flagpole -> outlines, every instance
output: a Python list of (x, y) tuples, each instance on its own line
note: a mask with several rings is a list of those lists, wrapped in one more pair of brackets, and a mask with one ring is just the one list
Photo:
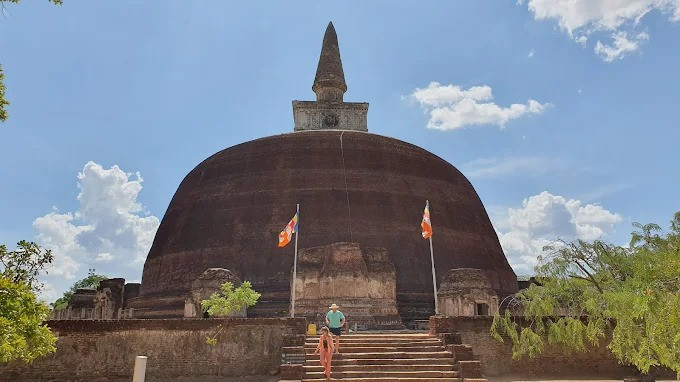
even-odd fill
[(297, 204), (296, 214), (297, 220), (295, 226), (295, 244), (294, 265), (292, 287), (291, 297), (292, 295), (291, 306), (291, 318), (294, 318), (295, 312), (295, 289), (296, 279), (297, 257), (298, 250), (299, 222), (300, 217), (299, 214), (299, 204)]
[[(436, 279), (435, 266), (433, 253), (432, 234), (430, 234), (429, 238), (431, 257), (432, 272), (433, 286), (434, 295), (435, 309), (435, 315), (439, 315), (439, 308), (438, 303), (437, 288)], [(429, 206), (429, 201), (427, 201), (427, 205)], [(431, 221), (431, 216), (430, 218), (430, 223)]]
[(430, 247), (431, 256), (432, 268), (433, 288), (434, 292), (435, 310), (435, 315), (439, 314), (438, 300), (437, 293), (437, 289), (435, 271), (433, 252), (432, 237), (432, 236), (429, 237)]

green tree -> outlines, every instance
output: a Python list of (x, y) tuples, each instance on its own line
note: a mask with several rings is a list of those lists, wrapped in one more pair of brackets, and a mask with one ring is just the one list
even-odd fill
[(0, 67), (0, 121), (5, 122), (8, 118), (7, 107), (9, 106), (9, 102), (6, 100), (4, 80), (4, 75), (1, 64)]
[(18, 249), (12, 251), (8, 251), (6, 245), (0, 245), (0, 265), (2, 266), (1, 275), (6, 278), (15, 283), (23, 283), (27, 285), (35, 292), (39, 291), (42, 287), (42, 283), (38, 281), (37, 277), (41, 271), (47, 272), (46, 268), (53, 260), (53, 256), (51, 250), (43, 251), (36, 243), (24, 241), (17, 242)]
[(52, 334), (50, 330), (43, 322), (49, 314), (49, 309), (46, 304), (37, 300), (35, 294), (27, 284), (13, 281), (5, 276), (0, 276), (0, 362), (9, 362), (19, 359), (25, 362), (32, 362), (35, 358), (55, 352), (56, 337)]
[[(538, 283), (515, 295), (504, 313), (495, 315), (491, 329), (492, 335), (501, 342), (508, 337), (512, 342), (512, 357), (535, 356), (543, 350), (546, 344), (555, 345), (574, 351), (584, 351), (587, 345), (596, 345), (605, 340), (609, 349), (622, 364), (633, 365), (644, 374), (657, 367), (667, 367), (680, 375), (680, 211), (672, 219), (669, 232), (664, 232), (655, 224), (633, 224), (637, 228), (627, 248), (596, 241), (592, 243), (578, 241), (546, 247), (547, 255), (539, 257), (539, 263), (535, 269)], [(513, 309), (518, 309), (522, 314), (512, 315)]]
[[(22, 0), (0, 0), (0, 4), (5, 3), (18, 3)], [(49, 2), (51, 2), (55, 4), (56, 5), (61, 5), (63, 2), (63, 0), (49, 0)], [(4, 4), (3, 5), (4, 7)]]
[(213, 293), (210, 298), (202, 301), (201, 304), (203, 311), (208, 313), (211, 316), (222, 316), (239, 311), (245, 307), (249, 307), (255, 305), (261, 294), (253, 290), (250, 281), (245, 281), (238, 288), (234, 288), (233, 284), (229, 282), (222, 284), (220, 293)]
[(0, 245), (0, 263), (2, 267), (0, 274), (0, 362), (7, 362), (19, 359), (29, 363), (36, 358), (55, 351), (56, 338), (43, 322), (49, 314), (49, 308), (44, 302), (38, 301), (35, 294), (42, 286), (36, 278), (52, 261), (53, 257), (50, 251), (43, 251), (37, 244), (21, 240), (18, 244), (18, 250), (8, 251), (5, 245)]
[(96, 274), (94, 269), (89, 269), (88, 276), (82, 279), (75, 282), (61, 297), (51, 304), (54, 309), (63, 309), (67, 307), (73, 295), (77, 289), (85, 288), (89, 288), (96, 289), (101, 281), (108, 279), (108, 277), (103, 275)]
[[(9, 102), (6, 98), (5, 91), (6, 89), (4, 83), (4, 74), (2, 70), (2, 66), (0, 64), (0, 122), (6, 121), (8, 117), (7, 108), (9, 106)], [(0, 12), (4, 14), (5, 7), (5, 3), (19, 3), (21, 0), (0, 0)], [(64, 2), (61, 0), (48, 0), (56, 5), (60, 5)]]
[[(207, 312), (209, 316), (224, 316), (234, 312), (238, 312), (245, 307), (255, 306), (261, 294), (253, 290), (250, 282), (245, 281), (238, 288), (234, 288), (233, 284), (229, 282), (222, 284), (220, 293), (213, 293), (209, 299), (200, 302), (204, 312)], [(206, 337), (206, 343), (214, 347), (217, 343), (217, 336), (220, 332), (222, 328), (221, 325), (218, 330), (214, 335)]]

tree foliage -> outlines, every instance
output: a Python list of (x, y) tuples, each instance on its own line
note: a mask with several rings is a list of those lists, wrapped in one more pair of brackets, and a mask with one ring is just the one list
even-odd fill
[(86, 288), (90, 288), (94, 289), (98, 288), (100, 282), (104, 280), (108, 279), (108, 277), (103, 275), (96, 274), (94, 269), (89, 269), (88, 276), (82, 279), (75, 282), (68, 290), (64, 292), (63, 296), (61, 297), (51, 304), (54, 309), (63, 309), (67, 307), (73, 295), (77, 289)]
[(49, 309), (46, 304), (37, 300), (35, 294), (27, 284), (20, 282), (15, 282), (4, 276), (0, 276), (0, 362), (9, 362), (19, 359), (25, 362), (31, 362), (36, 358), (56, 351), (56, 338), (47, 326), (43, 324), (49, 313)]
[(210, 298), (201, 302), (202, 309), (206, 312), (211, 316), (224, 316), (239, 311), (245, 307), (249, 307), (255, 305), (261, 294), (253, 290), (250, 281), (245, 281), (238, 288), (234, 288), (233, 284), (229, 282), (222, 284), (220, 293), (213, 293)]
[[(245, 281), (238, 288), (234, 288), (233, 284), (229, 282), (222, 284), (220, 293), (213, 293), (209, 299), (200, 302), (204, 312), (206, 312), (211, 316), (225, 316), (231, 313), (237, 312), (246, 307), (254, 306), (261, 295), (261, 294), (253, 290), (250, 282)], [(206, 337), (206, 343), (211, 346), (216, 346), (217, 342), (217, 337), (222, 329), (221, 324), (215, 334)]]
[(55, 351), (56, 338), (43, 323), (49, 313), (49, 309), (45, 303), (38, 301), (35, 294), (42, 287), (36, 277), (53, 261), (51, 252), (42, 250), (37, 244), (25, 241), (20, 241), (16, 250), (8, 251), (5, 245), (0, 245), (0, 263), (2, 267), (0, 274), (0, 362), (7, 362), (19, 359), (28, 362), (38, 357)]
[[(0, 0), (0, 3), (18, 3), (22, 0)], [(63, 2), (63, 0), (48, 0), (48, 1), (53, 3), (56, 5), (61, 5)]]
[[(4, 73), (0, 64), (0, 122), (6, 121), (8, 117), (7, 108), (10, 103), (6, 98), (5, 91), (6, 89), (4, 83)], [(5, 3), (19, 3), (21, 0), (0, 0), (0, 12), (4, 12)], [(56, 5), (60, 5), (64, 2), (61, 0), (48, 0)]]
[(24, 241), (20, 241), (17, 245), (17, 249), (13, 251), (8, 251), (6, 245), (0, 245), (0, 265), (2, 266), (1, 275), (6, 278), (15, 283), (23, 283), (29, 286), (32, 290), (37, 292), (42, 288), (42, 284), (38, 281), (37, 277), (42, 270), (46, 272), (45, 268), (53, 261), (53, 256), (51, 250), (43, 251), (36, 243)]
[(0, 121), (5, 122), (8, 117), (7, 108), (9, 105), (9, 103), (6, 99), (5, 93), (4, 76), (3, 70), (0, 64)]
[[(533, 285), (514, 296), (504, 313), (495, 315), (491, 330), (493, 336), (501, 341), (508, 337), (512, 342), (513, 357), (535, 356), (545, 348), (546, 344), (557, 345), (569, 350), (582, 351), (588, 346), (608, 341), (608, 348), (621, 363), (633, 365), (644, 374), (657, 367), (667, 367), (680, 375), (680, 211), (671, 222), (669, 233), (654, 224), (641, 225), (637, 223), (628, 248), (616, 246), (599, 241), (591, 243), (578, 240), (570, 243), (563, 242), (544, 248), (548, 255), (540, 257), (536, 270), (538, 285)], [(514, 309), (518, 309), (522, 314), (512, 315)]]

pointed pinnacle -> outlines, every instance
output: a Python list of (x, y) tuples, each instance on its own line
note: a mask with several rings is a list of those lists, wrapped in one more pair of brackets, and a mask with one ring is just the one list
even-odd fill
[(312, 89), (317, 93), (323, 88), (335, 88), (341, 90), (342, 93), (346, 92), (347, 88), (345, 81), (340, 54), (337, 35), (332, 22), (330, 22), (326, 30), (324, 37), (316, 75)]

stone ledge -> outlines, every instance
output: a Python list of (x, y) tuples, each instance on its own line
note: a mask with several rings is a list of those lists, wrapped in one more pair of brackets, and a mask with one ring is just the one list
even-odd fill
[(280, 368), (280, 380), (301, 380), (304, 375), (304, 370), (302, 364), (283, 364)]
[(453, 345), (448, 345), (447, 350), (453, 353), (454, 360), (458, 362), (465, 361), (473, 361), (473, 351), (471, 346), (462, 344), (455, 344)]
[(67, 335), (71, 333), (94, 332), (107, 332), (146, 329), (150, 330), (208, 330), (221, 325), (228, 326), (247, 326), (251, 325), (266, 326), (291, 326), (294, 333), (302, 334), (306, 332), (307, 321), (303, 318), (211, 318), (209, 319), (137, 319), (115, 320), (51, 320), (45, 321), (46, 325), (61, 335)]
[(443, 345), (455, 345), (462, 344), (462, 342), (460, 334), (456, 333), (440, 333), (436, 336), (445, 344)]
[(460, 368), (461, 376), (464, 378), (483, 378), (482, 371), (482, 366), (480, 361), (469, 360), (471, 361), (458, 361)]
[(288, 335), (284, 337), (283, 343), (283, 347), (288, 347), (303, 346), (305, 345), (306, 335), (304, 334), (295, 334), (291, 335)]
[(357, 109), (368, 110), (370, 104), (366, 102), (345, 102), (317, 101), (306, 101), (294, 100), (292, 102), (294, 108), (327, 109)]

